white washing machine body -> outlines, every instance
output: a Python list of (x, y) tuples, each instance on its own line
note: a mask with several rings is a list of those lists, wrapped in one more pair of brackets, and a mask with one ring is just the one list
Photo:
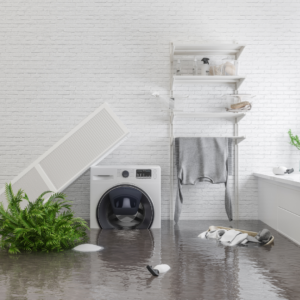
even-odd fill
[[(101, 212), (99, 217), (99, 210), (110, 210), (112, 204), (110, 204), (109, 195), (110, 191), (123, 188), (132, 188), (140, 191), (143, 195), (143, 199), (140, 204), (147, 199), (147, 204), (142, 207), (146, 210), (149, 228), (161, 228), (161, 170), (160, 166), (146, 165), (126, 165), (106, 166), (94, 166), (90, 168), (90, 228), (106, 228), (103, 227), (101, 218), (108, 219), (104, 221), (110, 223), (109, 217), (111, 218), (107, 212)], [(106, 207), (102, 205), (104, 201), (103, 198), (107, 203)], [(116, 212), (113, 218), (119, 217)], [(145, 219), (146, 217), (141, 216), (140, 219)]]

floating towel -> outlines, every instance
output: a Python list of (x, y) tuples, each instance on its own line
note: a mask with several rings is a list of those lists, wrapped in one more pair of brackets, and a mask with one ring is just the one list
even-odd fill
[(202, 232), (202, 233), (197, 236), (203, 239), (207, 239), (207, 238), (220, 240), (223, 235), (228, 231), (224, 229), (217, 229), (219, 230), (214, 230)]
[(217, 240), (219, 240), (223, 237), (222, 236), (228, 231), (224, 229), (220, 229), (218, 230), (217, 231), (216, 236)]
[(97, 245), (89, 244), (82, 244), (77, 246), (73, 249), (73, 250), (81, 252), (95, 252), (105, 249), (102, 247)]
[(221, 238), (220, 241), (224, 243), (230, 243), (234, 240), (237, 235), (241, 233), (240, 231), (237, 231), (233, 229), (232, 230), (228, 230)]
[(236, 236), (230, 243), (227, 244), (230, 246), (235, 246), (242, 243), (242, 242), (246, 240), (247, 241), (248, 234), (246, 233), (241, 233), (237, 235)]
[(203, 232), (197, 236), (203, 239), (206, 239), (206, 235), (208, 231), (204, 231), (206, 232)]

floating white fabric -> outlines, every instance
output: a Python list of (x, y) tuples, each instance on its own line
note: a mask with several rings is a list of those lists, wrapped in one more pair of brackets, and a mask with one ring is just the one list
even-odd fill
[(166, 264), (161, 264), (156, 266), (152, 269), (156, 269), (158, 270), (160, 274), (165, 273), (170, 270), (170, 266)]
[(95, 252), (105, 249), (102, 247), (97, 245), (89, 244), (82, 244), (77, 246), (73, 249), (73, 250), (81, 252)]
[(203, 239), (207, 239), (206, 238), (207, 231), (203, 232), (197, 236)]

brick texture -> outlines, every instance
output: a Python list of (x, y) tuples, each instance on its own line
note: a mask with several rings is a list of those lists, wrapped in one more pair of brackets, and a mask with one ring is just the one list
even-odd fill
[[(257, 185), (252, 173), (259, 170), (267, 170), (277, 165), (299, 168), (300, 153), (290, 145), (287, 132), (290, 128), (300, 135), (299, 107), (300, 77), (299, 72), (300, 58), (299, 1), (237, 1), (229, 0), (217, 1), (155, 0), (150, 2), (143, 0), (104, 1), (52, 0), (45, 2), (34, 0), (20, 2), (1, 0), (0, 16), (0, 186), (9, 181), (106, 100), (132, 132), (131, 138), (104, 160), (102, 164), (159, 164), (162, 168), (162, 218), (169, 218), (169, 151), (168, 98), (170, 83), (169, 43), (176, 40), (209, 41), (237, 41), (248, 45), (241, 58), (243, 72), (248, 76), (240, 91), (257, 95), (251, 112), (240, 124), (240, 134), (246, 135), (247, 140), (240, 144), (239, 152), (240, 156), (240, 219), (254, 219), (258, 218), (257, 203)], [(181, 219), (226, 219), (224, 207), (224, 186), (206, 185), (184, 187), (185, 202)], [(224, 111), (224, 100), (221, 95), (233, 92), (232, 84), (215, 85), (181, 86), (175, 92), (178, 97), (189, 95), (185, 106), (187, 111)], [(175, 129), (176, 136), (218, 136), (233, 135), (232, 122), (225, 120), (186, 120), (178, 120)], [(79, 217), (89, 218), (89, 174), (85, 173), (65, 191), (74, 204), (74, 209)], [(151, 97), (152, 91), (159, 91), (161, 98)]]

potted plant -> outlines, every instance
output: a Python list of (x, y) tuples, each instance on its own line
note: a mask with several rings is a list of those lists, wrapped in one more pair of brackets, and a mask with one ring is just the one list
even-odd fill
[[(299, 150), (300, 150), (300, 141), (298, 136), (296, 135), (294, 136), (291, 131), (291, 128), (288, 132), (290, 139), (290, 144), (294, 146)], [(299, 172), (300, 170), (300, 163), (299, 165)]]
[[(62, 251), (73, 247), (84, 242), (88, 239), (86, 230), (89, 229), (85, 221), (81, 218), (76, 218), (71, 210), (71, 205), (65, 200), (66, 195), (62, 193), (53, 194), (46, 202), (43, 197), (51, 191), (43, 192), (33, 203), (29, 200), (27, 195), (21, 189), (14, 195), (11, 184), (6, 184), (5, 189), (8, 206), (6, 210), (1, 202), (0, 204), (0, 249), (7, 249), (9, 253), (15, 254), (24, 251), (41, 251), (45, 252), (56, 251)], [(28, 204), (23, 210), (19, 205), (24, 199)]]

